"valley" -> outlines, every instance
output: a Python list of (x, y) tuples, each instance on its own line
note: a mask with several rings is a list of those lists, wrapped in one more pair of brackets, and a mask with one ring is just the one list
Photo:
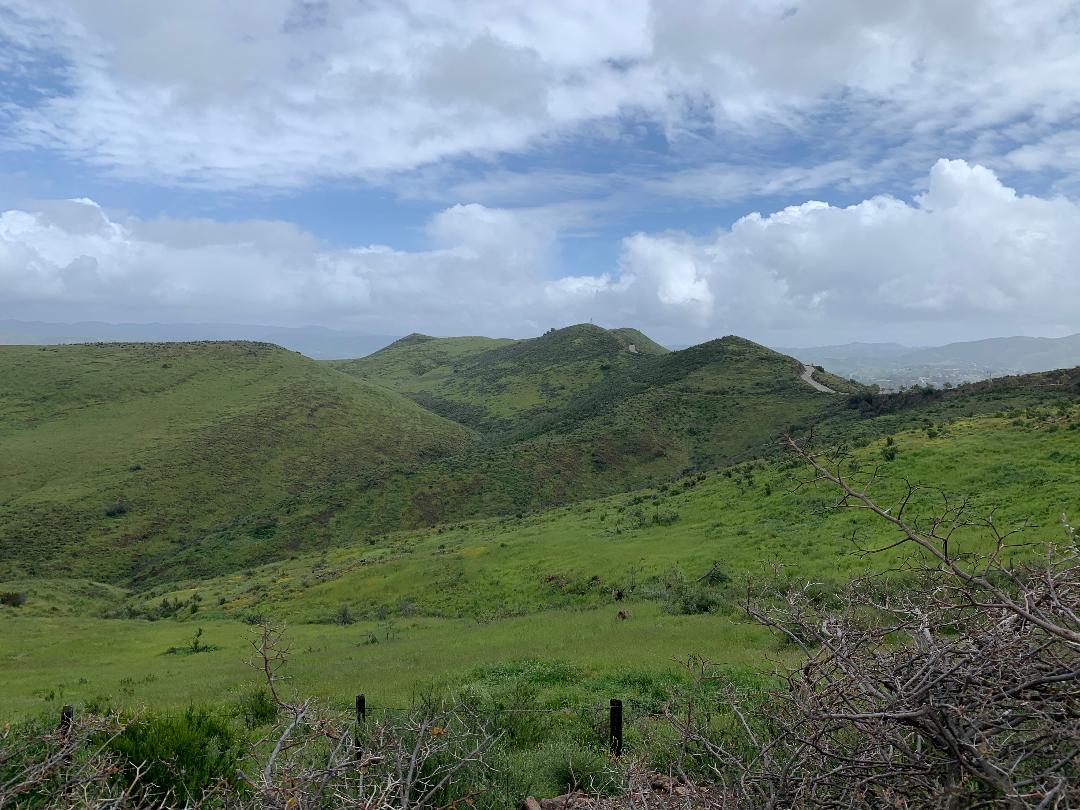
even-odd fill
[[(3, 610), (7, 643), (23, 648), (24, 635), (76, 619), (108, 637), (134, 626), (153, 636), (183, 637), (186, 627), (223, 625), (234, 640), (257, 615), (275, 616), (332, 639), (378, 637), (380, 624), (392, 623), (394, 640), (363, 649), (364, 659), (394, 658), (396, 645), (442, 636), (441, 625), (466, 624), (478, 640), (505, 632), (501, 623), (542, 615), (553, 629), (612, 619), (622, 600), (634, 605), (627, 628), (661, 621), (639, 617), (715, 567), (724, 577), (700, 616), (702, 644), (740, 617), (736, 595), (744, 577), (783, 561), (789, 575), (838, 587), (869, 565), (849, 547), (854, 515), (829, 511), (825, 496), (791, 491), (797, 471), (777, 443), (783, 431), (815, 429), (826, 438), (850, 437), (869, 464), (880, 458), (885, 438), (900, 451), (883, 468), (884, 482), (905, 478), (963, 493), (991, 492), (1002, 514), (1050, 527), (1060, 513), (1077, 511), (1076, 374), (1054, 383), (1024, 378), (924, 396), (822, 393), (806, 384), (803, 365), (734, 337), (670, 354), (638, 333), (574, 327), (529, 342), (408, 337), (363, 360), (324, 364), (261, 344), (137, 344), (4, 348), (3, 434), (4, 475), (0, 482), (0, 590), (28, 594), (24, 605)], [(448, 660), (409, 679), (393, 678), (394, 687), (468, 669)], [(0, 666), (30, 671), (34, 655), (7, 650)], [(9, 688), (0, 706), (33, 708), (30, 694)], [(76, 691), (81, 699), (116, 690), (96, 679)], [(548, 655), (547, 647), (522, 641), (517, 656)], [(664, 669), (678, 645), (664, 644), (652, 663)], [(159, 660), (124, 664), (152, 676)], [(191, 660), (196, 665), (237, 656), (214, 653)], [(493, 645), (491, 662), (506, 657)]]
[[(258, 676), (247, 664), (260, 622), (286, 626), (290, 638), (289, 688), (346, 711), (359, 691), (381, 710), (402, 710), (433, 690), (524, 690), (537, 708), (583, 712), (617, 694), (642, 723), (685, 681), (677, 660), (703, 655), (737, 680), (758, 684), (795, 653), (743, 612), (747, 582), (803, 586), (830, 600), (854, 579), (901, 564), (904, 554), (861, 555), (853, 542), (889, 544), (889, 529), (856, 512), (835, 509), (835, 492), (799, 485), (807, 470), (782, 447), (781, 435), (814, 432), (821, 445), (845, 443), (855, 468), (878, 470), (877, 497), (897, 500), (907, 480), (972, 499), (972, 514), (993, 511), (1003, 526), (1029, 520), (1034, 540), (1056, 537), (1060, 516), (1080, 513), (1080, 370), (1004, 378), (958, 388), (884, 394), (733, 336), (670, 353), (639, 333), (581, 325), (525, 341), (409, 336), (364, 359), (320, 363), (264, 343), (106, 344), (1, 348), (0, 593), (20, 596), (20, 604), (0, 606), (0, 717), (15, 720), (55, 710), (60, 704), (160, 711), (207, 704), (234, 711), (258, 691)], [(979, 531), (962, 529), (954, 542), (973, 553), (987, 548)], [(918, 494), (913, 507), (930, 512), (939, 506), (935, 489)]]

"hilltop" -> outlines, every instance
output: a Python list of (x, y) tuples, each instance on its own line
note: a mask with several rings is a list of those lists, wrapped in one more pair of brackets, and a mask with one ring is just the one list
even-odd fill
[(430, 410), (488, 434), (503, 435), (547, 419), (560, 412), (577, 394), (601, 382), (605, 377), (619, 375), (648, 359), (668, 352), (636, 329), (607, 330), (588, 323), (550, 331), (537, 338), (522, 340), (499, 340), (479, 337), (439, 338), (412, 334), (365, 358), (331, 363), (333, 367), (360, 378), (386, 385), (408, 396)]
[(289, 327), (224, 323), (118, 323), (86, 322), (66, 323), (34, 322), (0, 319), (0, 344), (39, 345), (104, 342), (153, 342), (242, 341), (272, 343), (316, 359), (327, 359), (357, 357), (377, 350), (392, 342), (395, 337), (349, 332), (317, 326)]

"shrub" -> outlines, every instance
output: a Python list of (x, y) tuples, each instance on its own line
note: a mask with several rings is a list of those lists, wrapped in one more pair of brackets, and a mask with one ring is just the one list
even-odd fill
[[(677, 615), (696, 615), (714, 612), (723, 606), (727, 601), (723, 592), (716, 586), (728, 578), (716, 568), (717, 574), (715, 583), (707, 579), (688, 581), (680, 568), (674, 567), (665, 574), (660, 595), (663, 611)], [(714, 573), (710, 571), (709, 577)]]
[(132, 723), (108, 744), (110, 749), (121, 758), (122, 766), (118, 778), (148, 802), (195, 804), (211, 787), (226, 785), (239, 792), (245, 788), (236, 772), (243, 757), (244, 740), (227, 721), (203, 709), (190, 708), (182, 714), (151, 714)]
[(25, 592), (16, 592), (13, 591), (0, 593), (0, 604), (12, 607), (19, 607), (26, 603), (27, 595)]
[(258, 688), (245, 693), (237, 702), (237, 717), (242, 720), (247, 728), (252, 729), (268, 725), (276, 721), (279, 711), (277, 704), (273, 701), (267, 688)]
[(618, 772), (609, 759), (595, 747), (584, 746), (566, 741), (558, 741), (539, 750), (532, 764), (539, 781), (548, 789), (563, 793), (572, 790), (582, 790), (589, 793), (612, 794), (617, 790), (621, 782)]
[(121, 498), (106, 506), (104, 512), (107, 517), (117, 517), (126, 514), (130, 508), (125, 498)]
[(356, 620), (350, 608), (347, 604), (342, 604), (339, 608), (333, 619), (333, 622), (339, 625), (352, 625)]

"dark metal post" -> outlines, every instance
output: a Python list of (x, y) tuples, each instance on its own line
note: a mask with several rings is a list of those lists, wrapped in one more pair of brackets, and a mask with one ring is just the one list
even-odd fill
[(622, 701), (618, 699), (612, 698), (610, 702), (610, 749), (613, 756), (617, 757), (621, 756), (623, 749), (623, 710)]
[(360, 740), (361, 732), (362, 728), (366, 722), (366, 699), (364, 694), (358, 694), (355, 699), (356, 721), (356, 729), (354, 737), (354, 757), (359, 762), (362, 758), (362, 748)]

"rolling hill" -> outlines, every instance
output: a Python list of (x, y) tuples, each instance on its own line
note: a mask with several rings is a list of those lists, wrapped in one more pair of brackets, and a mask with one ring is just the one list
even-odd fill
[(227, 573), (306, 550), (333, 548), (361, 537), (376, 543), (387, 533), (476, 518), (530, 513), (675, 480), (684, 476), (775, 454), (781, 432), (812, 426), (824, 433), (870, 441), (884, 433), (950, 415), (990, 412), (1010, 404), (1030, 404), (1068, 393), (1075, 381), (1034, 386), (1020, 379), (964, 390), (885, 396), (856, 386), (846, 395), (820, 394), (800, 379), (802, 363), (741, 338), (729, 337), (670, 353), (633, 330), (606, 330), (583, 324), (524, 341), (408, 337), (366, 359), (322, 364), (273, 346), (248, 343), (109, 344), (0, 348), (0, 445), (5, 461), (0, 479), (0, 576), (74, 577), (135, 586)]
[(371, 353), (391, 343), (396, 337), (347, 332), (315, 326), (289, 327), (224, 323), (111, 323), (93, 322), (59, 323), (0, 319), (0, 344), (25, 345), (47, 345), (101, 342), (150, 342), (245, 341), (273, 343), (315, 359), (327, 359), (357, 357)]
[(634, 329), (607, 330), (587, 323), (551, 331), (540, 337), (527, 340), (497, 340), (486, 338), (437, 338), (412, 334), (369, 356), (355, 360), (334, 362), (330, 365), (346, 373), (393, 388), (435, 412), (489, 434), (501, 438), (559, 414), (576, 395), (602, 382), (608, 376), (618, 376), (668, 351)]
[[(209, 568), (236, 567), (325, 541), (325, 523), (336, 508), (335, 494), (347, 485), (369, 484), (394, 470), (412, 467), (474, 443), (472, 431), (423, 409), (398, 394), (342, 374), (292, 352), (262, 343), (220, 343), (71, 345), (44, 347), (0, 346), (0, 567), (7, 573), (80, 575), (108, 581), (131, 582)], [(207, 547), (215, 549), (211, 560), (197, 552)]]
[[(466, 695), (485, 711), (544, 724), (501, 754), (514, 783), (493, 806), (513, 806), (525, 789), (563, 790), (565, 769), (601, 755), (606, 740), (595, 711), (615, 695), (625, 702), (634, 752), (663, 756), (662, 708), (689, 683), (672, 660), (698, 654), (721, 666), (725, 684), (762, 690), (776, 661), (794, 660), (795, 650), (745, 618), (738, 607), (749, 577), (765, 577), (782, 589), (810, 583), (813, 599), (828, 603), (851, 578), (888, 566), (890, 589), (908, 585), (895, 557), (854, 554), (851, 539), (892, 540), (866, 513), (835, 510), (835, 493), (794, 483), (805, 474), (777, 442), (784, 430), (814, 430), (820, 442), (843, 444), (860, 470), (877, 472), (877, 498), (894, 504), (908, 480), (931, 485), (911, 502), (919, 514), (935, 509), (936, 488), (971, 498), (975, 516), (994, 508), (995, 525), (1012, 526), (1029, 517), (1036, 541), (1060, 536), (1059, 516), (1080, 514), (1080, 369), (1002, 378), (946, 390), (921, 387), (890, 395), (818, 370), (812, 378), (844, 393), (822, 393), (807, 383), (802, 362), (733, 335), (670, 353), (635, 332), (582, 325), (524, 341), (410, 336), (367, 359), (328, 364), (258, 343), (115, 344), (0, 348), (0, 719), (56, 726), (56, 709), (169, 712), (198, 703), (254, 741), (266, 732), (250, 711), (264, 698), (248, 660), (257, 623), (268, 617), (289, 627), (289, 692), (324, 699), (345, 717), (362, 691), (372, 713), (407, 709), (419, 696)], [(985, 538), (960, 528), (953, 549), (985, 549)]]
[[(251, 616), (270, 615), (289, 622), (299, 646), (295, 685), (345, 706), (361, 687), (377, 705), (400, 705), (433, 679), (505, 678), (522, 668), (559, 701), (606, 699), (613, 691), (643, 701), (671, 679), (672, 657), (697, 652), (741, 674), (784, 652), (761, 629), (741, 619), (737, 603), (747, 576), (767, 576), (777, 562), (790, 582), (814, 581), (824, 597), (850, 578), (891, 560), (853, 553), (851, 534), (884, 541), (883, 527), (861, 512), (834, 510), (831, 491), (791, 486), (802, 472), (781, 457), (684, 477), (661, 486), (577, 503), (531, 515), (478, 519), (386, 536), (375, 544), (357, 536), (322, 552), (303, 551), (235, 575), (204, 577), (129, 592), (67, 580), (0, 581), (0, 590), (20, 590), (30, 595), (24, 607), (0, 609), (0, 674), (5, 678), (0, 711), (26, 713), (40, 707), (42, 687), (71, 701), (110, 700), (121, 705), (183, 705), (209, 696), (234, 702), (246, 694), (253, 677), (244, 663)], [(996, 522), (1008, 527), (1030, 518), (1033, 539), (1051, 539), (1060, 533), (1059, 515), (1080, 513), (1080, 404), (1004, 411), (978, 416), (938, 413), (934, 425), (895, 432), (854, 451), (865, 468), (880, 466), (878, 497), (888, 504), (908, 479), (972, 496), (976, 515), (996, 507)], [(218, 651), (179, 659), (161, 653), (189, 636), (199, 626)], [(556, 672), (571, 672), (580, 689), (569, 696)], [(977, 534), (959, 532), (956, 543), (978, 548)], [(897, 450), (885, 461), (885, 446)]]

